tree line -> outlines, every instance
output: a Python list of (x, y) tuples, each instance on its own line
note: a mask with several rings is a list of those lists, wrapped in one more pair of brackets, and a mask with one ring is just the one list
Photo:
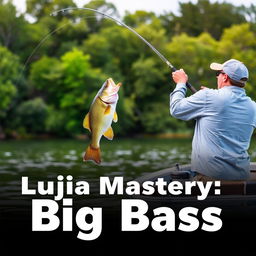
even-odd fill
[[(18, 13), (12, 2), (0, 0), (0, 138), (47, 134), (58, 136), (72, 136), (86, 133), (82, 126), (82, 122), (96, 93), (107, 78), (112, 77), (115, 82), (122, 82), (123, 86), (119, 93), (119, 100), (117, 108), (119, 121), (114, 128), (115, 132), (121, 136), (129, 136), (144, 133), (155, 134), (187, 131), (193, 127), (193, 122), (184, 122), (172, 118), (169, 113), (169, 95), (174, 87), (168, 67), (154, 54), (150, 48), (128, 30), (112, 21), (90, 12), (76, 10), (53, 16), (49, 14), (61, 8), (77, 6), (72, 0), (27, 0), (27, 13)], [(199, 89), (201, 85), (216, 89), (216, 76), (209, 68), (210, 62), (223, 62), (230, 58), (238, 59), (246, 64), (250, 72), (250, 78), (246, 88), (249, 96), (256, 100), (255, 84), (256, 78), (256, 5), (237, 7), (228, 3), (211, 3), (207, 0), (198, 0), (198, 4), (188, 3), (180, 3), (180, 11), (177, 16), (172, 12), (157, 16), (154, 12), (138, 11), (132, 13), (126, 12), (125, 17), (120, 17), (115, 6), (104, 1), (92, 1), (84, 6), (100, 10), (120, 19), (133, 28), (156, 47), (176, 68), (182, 68), (188, 73), (190, 82)]]

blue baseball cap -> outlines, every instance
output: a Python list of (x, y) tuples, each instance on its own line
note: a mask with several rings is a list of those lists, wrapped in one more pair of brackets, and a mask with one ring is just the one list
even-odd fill
[(219, 71), (223, 71), (225, 73), (233, 80), (240, 83), (246, 83), (249, 77), (249, 73), (247, 68), (243, 63), (239, 61), (234, 59), (231, 59), (222, 64), (216, 63), (212, 63), (209, 67), (213, 70)]

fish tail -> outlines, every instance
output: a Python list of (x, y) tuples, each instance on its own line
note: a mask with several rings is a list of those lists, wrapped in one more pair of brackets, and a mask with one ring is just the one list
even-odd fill
[(84, 161), (91, 161), (89, 160), (96, 162), (94, 163), (100, 164), (101, 162), (101, 155), (100, 148), (94, 148), (90, 145), (89, 144), (88, 148), (87, 148), (83, 158)]

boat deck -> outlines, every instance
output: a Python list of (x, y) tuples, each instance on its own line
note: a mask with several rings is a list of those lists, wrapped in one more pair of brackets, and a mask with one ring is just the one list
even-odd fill
[[(256, 162), (252, 162), (250, 166), (251, 174), (249, 179), (245, 181), (221, 181), (221, 195), (252, 195), (256, 196)], [(176, 165), (176, 167), (169, 168), (152, 173), (146, 175), (135, 180), (142, 184), (145, 181), (155, 181), (159, 178), (163, 178), (165, 181), (170, 182), (174, 180), (178, 180), (182, 182), (194, 180), (192, 179), (190, 169), (191, 171), (191, 165), (190, 164), (186, 165), (182, 165), (180, 166)], [(194, 194), (197, 194), (196, 190)]]

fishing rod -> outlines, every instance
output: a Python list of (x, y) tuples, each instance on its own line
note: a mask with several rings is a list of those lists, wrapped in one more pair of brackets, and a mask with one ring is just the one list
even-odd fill
[[(151, 44), (144, 38), (133, 29), (121, 21), (107, 14), (97, 10), (96, 9), (79, 7), (68, 7), (70, 8), (66, 8), (55, 11), (50, 14), (51, 15), (56, 15), (61, 12), (61, 13), (65, 13), (66, 11), (75, 10), (85, 10), (95, 12), (105, 17), (110, 19), (131, 31), (133, 33), (138, 37), (145, 43), (159, 56), (162, 61), (166, 63), (169, 68), (174, 72), (178, 70), (160, 53), (152, 44)], [(196, 93), (198, 91), (188, 82), (187, 81), (186, 86), (194, 93)]]

